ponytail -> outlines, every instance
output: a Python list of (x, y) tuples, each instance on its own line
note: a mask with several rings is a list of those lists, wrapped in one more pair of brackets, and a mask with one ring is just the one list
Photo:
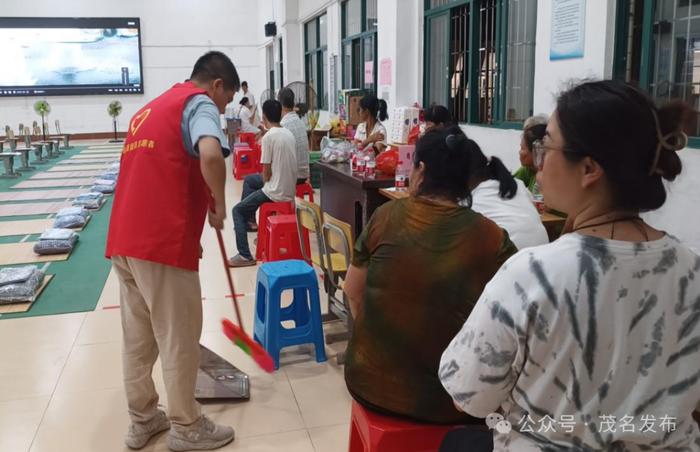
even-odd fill
[(377, 119), (379, 119), (379, 121), (386, 121), (388, 118), (387, 108), (388, 108), (386, 101), (383, 99), (379, 99), (378, 102), (378, 110)]
[(503, 199), (512, 199), (517, 192), (517, 184), (514, 178), (499, 158), (495, 157), (491, 157), (489, 162), (487, 165), (489, 174), (491, 179), (499, 181), (499, 196)]

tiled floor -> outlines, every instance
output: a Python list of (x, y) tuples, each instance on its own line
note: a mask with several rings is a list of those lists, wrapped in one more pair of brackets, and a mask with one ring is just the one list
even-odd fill
[[(121, 385), (121, 367), (120, 352), (121, 331), (117, 279), (110, 274), (95, 312), (0, 321), (0, 343), (3, 347), (0, 363), (0, 452), (101, 452), (124, 451), (123, 438), (128, 422), (125, 399)], [(327, 345), (328, 363), (317, 364), (308, 348), (302, 347), (283, 352), (281, 369), (273, 374), (265, 374), (242, 352), (225, 338), (220, 329), (220, 318), (234, 316), (214, 232), (206, 226), (203, 241), (205, 251), (200, 271), (203, 291), (204, 326), (201, 342), (250, 375), (251, 400), (243, 403), (206, 405), (203, 410), (216, 421), (236, 428), (237, 439), (222, 451), (338, 452), (347, 450), (348, 429), (351, 399), (345, 387), (342, 366), (336, 365), (335, 356), (345, 343)], [(246, 328), (252, 329), (253, 292), (256, 268), (233, 270), (236, 291), (245, 295), (240, 302)], [(227, 189), (229, 209), (240, 196), (241, 182), (230, 180)], [(158, 363), (153, 372), (163, 405), (168, 406)], [(168, 450), (162, 434), (144, 450), (149, 452)], [(226, 225), (226, 247), (232, 254), (235, 247), (230, 217)], [(342, 326), (327, 324), (327, 333), (340, 331)], [(322, 293), (322, 307), (327, 305)]]

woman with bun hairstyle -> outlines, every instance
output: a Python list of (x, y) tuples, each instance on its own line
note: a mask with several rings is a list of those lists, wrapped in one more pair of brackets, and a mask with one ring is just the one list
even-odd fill
[(370, 145), (376, 154), (380, 153), (387, 147), (386, 143), (387, 133), (385, 128), (381, 122), (388, 120), (387, 105), (383, 99), (378, 99), (374, 94), (367, 94), (360, 100), (359, 111), (362, 122), (358, 126), (354, 138), (353, 143), (364, 149)]
[[(537, 178), (547, 204), (573, 218), (573, 231), (550, 244), (523, 250), (510, 258), (487, 285), (466, 322), (442, 355), (439, 377), (458, 408), (477, 418), (501, 414), (513, 428), (502, 428), (494, 435), (495, 451), (581, 451), (700, 450), (700, 432), (692, 416), (700, 401), (700, 258), (674, 238), (644, 222), (639, 213), (661, 208), (667, 197), (664, 181), (673, 181), (683, 170), (677, 152), (687, 145), (684, 127), (696, 113), (680, 101), (659, 107), (639, 89), (618, 81), (583, 82), (560, 95), (543, 141), (534, 147)], [(554, 429), (539, 428), (554, 419)]]

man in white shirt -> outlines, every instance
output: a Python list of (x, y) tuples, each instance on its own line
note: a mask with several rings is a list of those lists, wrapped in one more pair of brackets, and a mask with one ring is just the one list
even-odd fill
[[(305, 183), (308, 179), (310, 175), (309, 158), (309, 145), (307, 131), (305, 124), (294, 110), (295, 100), (294, 93), (291, 89), (283, 88), (278, 93), (278, 100), (282, 106), (282, 115), (281, 126), (293, 133), (295, 139), (297, 166), (297, 185)], [(261, 174), (252, 174), (245, 177), (243, 187), (241, 200), (255, 191), (261, 189), (264, 184), (263, 179)], [(248, 223), (248, 231), (257, 231), (257, 225), (252, 215)]]
[(257, 210), (264, 202), (289, 202), (294, 200), (296, 189), (297, 167), (295, 141), (293, 134), (288, 130), (281, 127), (280, 123), (282, 110), (281, 104), (275, 100), (268, 100), (263, 105), (263, 120), (268, 131), (263, 138), (261, 162), (263, 166), (263, 172), (262, 176), (264, 184), (262, 188), (251, 193), (239, 202), (233, 209), (232, 213), (238, 254), (229, 260), (230, 266), (234, 267), (255, 266), (256, 262), (249, 249), (247, 233), (248, 222), (254, 217)]
[(247, 81), (243, 81), (241, 85), (242, 91), (242, 97), (247, 97), (249, 101), (251, 107), (255, 107), (256, 103), (255, 98), (252, 92), (249, 91)]

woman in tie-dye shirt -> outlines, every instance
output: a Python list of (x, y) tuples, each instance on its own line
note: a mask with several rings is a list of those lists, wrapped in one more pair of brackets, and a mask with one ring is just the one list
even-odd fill
[(458, 407), (472, 416), (489, 417), (496, 428), (494, 438), (496, 451), (638, 451), (647, 450), (700, 451), (700, 433), (692, 415), (700, 400), (700, 258), (672, 237), (644, 223), (638, 213), (659, 208), (667, 198), (663, 180), (672, 181), (682, 171), (677, 151), (687, 143), (681, 124), (693, 114), (687, 106), (678, 103), (658, 108), (644, 93), (618, 81), (586, 82), (560, 95), (544, 140), (535, 150), (539, 178), (547, 205), (574, 217), (574, 232), (548, 245), (526, 249), (513, 256), (489, 282), (466, 323), (442, 355), (439, 376)]

